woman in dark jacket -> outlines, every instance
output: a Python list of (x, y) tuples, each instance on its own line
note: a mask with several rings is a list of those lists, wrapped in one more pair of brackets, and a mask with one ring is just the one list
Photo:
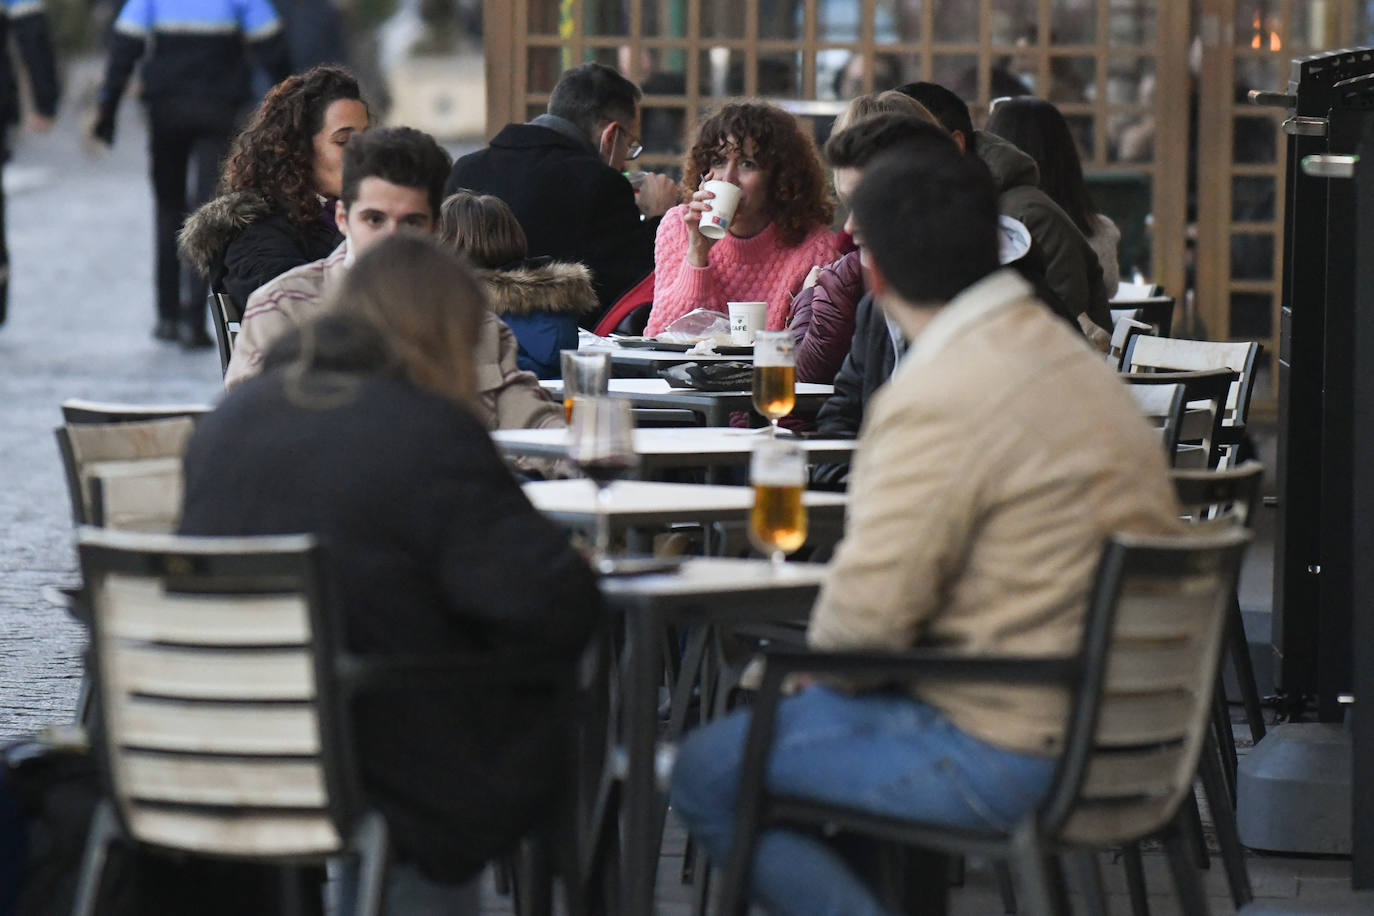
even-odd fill
[(594, 315), (599, 307), (589, 269), (580, 264), (554, 261), (547, 257), (527, 259), (527, 240), (521, 225), (508, 205), (497, 197), (460, 190), (446, 198), (441, 209), (440, 239), (467, 257), (486, 287), (491, 307), (513, 331), (519, 346), (517, 361), (520, 368), (534, 373), (541, 379), (561, 376), (560, 350), (577, 348), (579, 321)]
[(189, 217), (180, 235), (181, 251), (208, 279), (214, 292), (227, 293), (241, 311), (252, 291), (289, 269), (328, 256), (343, 240), (335, 224), (335, 202), (341, 191), (341, 150), (351, 135), (368, 127), (368, 113), (355, 78), (341, 66), (320, 66), (283, 80), (270, 90), (235, 141), (220, 180), (219, 195)]
[[(513, 669), (523, 665), (575, 663), (600, 612), (596, 579), (562, 532), (533, 508), (507, 470), (469, 402), (477, 389), (472, 351), (485, 305), (483, 292), (467, 268), (430, 238), (401, 234), (377, 243), (350, 269), (332, 313), (291, 333), (269, 352), (263, 374), (235, 390), (197, 429), (186, 454), (183, 534), (234, 535), (311, 532), (320, 536), (346, 643), (354, 653), (369, 655), (455, 654)], [(563, 728), (554, 688), (489, 686), (469, 691), (392, 692), (360, 699), (352, 713), (363, 792), (387, 820), (396, 857), (391, 891), (446, 900), (460, 898), (485, 861), (502, 853), (554, 807), (569, 766), (559, 752)]]

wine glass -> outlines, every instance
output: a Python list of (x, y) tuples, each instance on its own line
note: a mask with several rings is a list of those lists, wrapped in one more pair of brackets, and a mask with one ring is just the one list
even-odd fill
[(601, 397), (607, 394), (611, 369), (610, 354), (605, 352), (588, 352), (573, 350), (563, 350), (560, 354), (563, 388), (563, 400), (565, 411), (565, 422), (571, 425), (575, 400), (580, 397)]
[(754, 502), (750, 517), (750, 539), (756, 549), (769, 555), (775, 573), (782, 570), (786, 555), (795, 551), (803, 545), (807, 536), (807, 518), (802, 496), (807, 480), (806, 452), (797, 441), (782, 439), (765, 439), (756, 443), (751, 455), (750, 478), (754, 493)]
[(752, 398), (755, 409), (771, 422), (773, 439), (778, 437), (778, 420), (791, 413), (795, 405), (795, 378), (794, 337), (790, 330), (776, 331), (758, 331), (755, 335), (752, 387)]
[(569, 457), (597, 487), (597, 519), (595, 545), (596, 565), (605, 572), (613, 565), (610, 560), (609, 490), (613, 481), (629, 472), (636, 461), (633, 437), (633, 422), (629, 400), (609, 397), (577, 397), (569, 441)]

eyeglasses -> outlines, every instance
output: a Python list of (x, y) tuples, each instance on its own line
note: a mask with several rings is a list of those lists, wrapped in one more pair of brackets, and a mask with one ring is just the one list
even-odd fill
[(637, 159), (643, 151), (643, 147), (638, 138), (629, 133), (627, 129), (622, 126), (618, 125), (625, 136), (627, 141), (627, 150), (625, 158), (628, 161)]

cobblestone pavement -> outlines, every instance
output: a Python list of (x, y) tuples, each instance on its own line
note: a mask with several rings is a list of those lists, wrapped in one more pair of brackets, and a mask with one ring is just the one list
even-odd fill
[[(66, 104), (59, 124), (49, 135), (16, 137), (16, 154), (4, 172), (12, 272), (8, 323), (0, 328), (0, 582), (0, 739), (28, 733), (71, 716), (81, 673), (82, 628), (42, 597), (43, 586), (77, 582), (69, 504), (52, 430), (61, 420), (58, 404), (68, 396), (131, 402), (205, 402), (219, 391), (219, 362), (213, 350), (188, 351), (152, 340), (152, 208), (140, 107), (126, 100), (114, 151), (90, 158), (79, 148), (76, 105)], [(68, 75), (69, 86), (88, 85), (92, 73), (87, 65)]]

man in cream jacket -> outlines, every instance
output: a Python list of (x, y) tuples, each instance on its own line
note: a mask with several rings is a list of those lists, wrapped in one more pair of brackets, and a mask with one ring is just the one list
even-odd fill
[[(1105, 537), (1115, 531), (1162, 533), (1175, 530), (1177, 511), (1160, 443), (1120, 384), (1084, 340), (1036, 300), (1022, 278), (998, 267), (997, 192), (986, 166), (939, 137), (922, 146), (887, 154), (868, 167), (852, 198), (856, 235), (875, 300), (911, 343), (890, 380), (876, 392), (864, 419), (851, 481), (847, 529), (812, 615), (807, 641), (816, 649), (906, 649), (920, 643), (981, 655), (1063, 655), (1077, 650), (1091, 578)], [(782, 702), (767, 780), (774, 791), (966, 827), (1009, 827), (1043, 796), (1052, 778), (1066, 723), (1067, 699), (1058, 691), (1004, 684), (921, 683), (859, 692), (831, 684), (812, 684)], [(777, 829), (764, 832), (755, 853), (750, 892), (768, 912), (871, 914), (884, 912), (861, 876), (865, 869), (821, 837)], [(706, 727), (685, 742), (672, 780), (673, 805), (715, 861), (723, 861), (732, 840), (739, 767), (749, 714), (747, 710)]]

